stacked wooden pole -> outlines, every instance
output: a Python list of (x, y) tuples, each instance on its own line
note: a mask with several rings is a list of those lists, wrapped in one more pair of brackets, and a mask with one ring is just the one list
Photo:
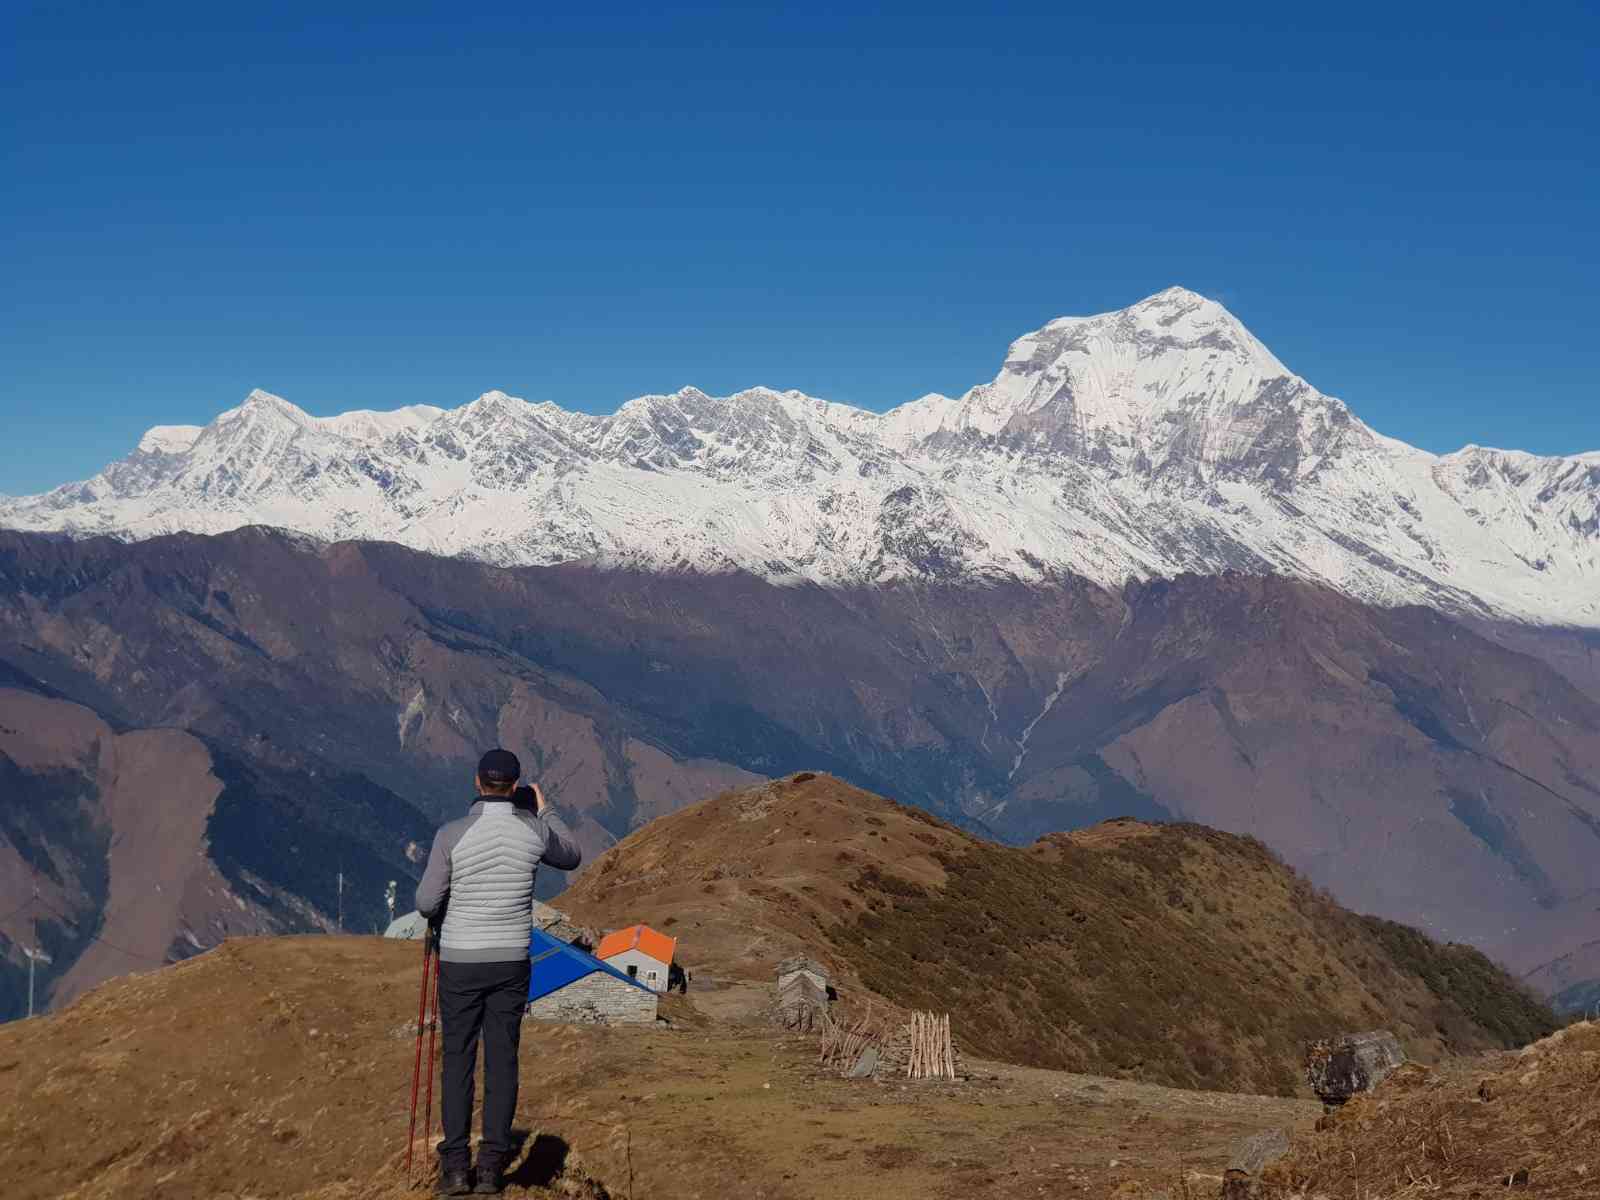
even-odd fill
[(819, 1025), (821, 1032), (819, 1061), (824, 1065), (843, 1072), (849, 1070), (867, 1047), (881, 1041), (881, 1034), (870, 1003), (864, 1014), (856, 1021), (847, 1025), (834, 1019), (828, 1014), (823, 1014)]
[(910, 1025), (911, 1043), (906, 1073), (909, 1078), (956, 1078), (953, 1043), (949, 1015), (917, 1012), (912, 1014)]
[(875, 1074), (880, 1078), (892, 1071), (914, 1079), (958, 1079), (950, 1015), (914, 1011), (905, 1023), (895, 1023), (892, 1009), (886, 1019), (877, 1015), (870, 1004), (861, 1016), (847, 1023), (824, 1013), (815, 1027), (819, 1035), (819, 1062), (824, 1068), (847, 1074), (869, 1047), (877, 1050)]

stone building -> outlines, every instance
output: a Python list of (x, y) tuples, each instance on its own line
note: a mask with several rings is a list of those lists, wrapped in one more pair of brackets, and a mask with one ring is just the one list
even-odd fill
[(827, 968), (814, 960), (802, 956), (784, 960), (777, 967), (776, 997), (773, 1013), (774, 1021), (786, 1028), (804, 1031), (810, 1031), (828, 1011), (834, 994)]
[(781, 992), (791, 987), (802, 977), (808, 977), (810, 982), (816, 989), (826, 992), (830, 984), (830, 973), (825, 966), (813, 959), (803, 956), (797, 956), (780, 962), (777, 968), (777, 988)]
[(653, 1024), (657, 1016), (658, 996), (654, 991), (598, 959), (543, 930), (534, 929), (530, 941), (530, 980), (527, 1013), (532, 1019), (591, 1024)]

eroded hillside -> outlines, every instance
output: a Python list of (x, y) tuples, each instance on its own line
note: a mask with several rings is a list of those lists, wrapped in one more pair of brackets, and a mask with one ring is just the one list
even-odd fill
[[(1256, 837), (1343, 903), (1478, 945), (1555, 992), (1592, 984), (1597, 967), (1578, 951), (1600, 935), (1590, 889), (1599, 834), (1600, 712), (1570, 657), (1559, 670), (1428, 611), (1376, 609), (1304, 583), (1237, 576), (1159, 580), (1111, 591), (1072, 577), (1034, 585), (913, 583), (854, 590), (777, 585), (753, 576), (606, 572), (578, 566), (509, 570), (372, 543), (315, 544), (285, 533), (250, 528), (219, 537), (173, 536), (132, 544), (0, 532), (0, 731), (0, 837), (13, 874), (0, 877), (0, 1015), (17, 1015), (25, 1001), (23, 944), (47, 944), (55, 959), (39, 980), (52, 999), (125, 968), (75, 957), (93, 932), (155, 961), (196, 951), (239, 929), (237, 899), (264, 932), (334, 929), (342, 898), (347, 931), (382, 927), (386, 882), (414, 877), (431, 829), (469, 800), (472, 764), (488, 745), (511, 747), (558, 801), (591, 856), (659, 816), (719, 790), (804, 769), (823, 770), (1012, 843), (1122, 815), (1195, 822)], [(149, 814), (203, 822), (208, 890), (178, 910), (130, 914), (114, 880), (119, 832), (146, 815), (115, 800), (113, 776), (49, 749), (58, 723), (46, 701), (70, 705), (117, 737), (147, 729), (148, 775), (182, 781)], [(174, 857), (154, 878), (168, 896), (187, 889), (194, 855)], [(72, 923), (21, 906), (34, 887)], [(52, 852), (29, 831), (40, 818), (53, 824)], [(63, 799), (56, 770), (86, 781)]]

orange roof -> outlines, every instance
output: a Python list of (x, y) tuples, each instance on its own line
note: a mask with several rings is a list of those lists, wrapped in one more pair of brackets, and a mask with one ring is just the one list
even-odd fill
[(670, 965), (674, 959), (676, 939), (658, 932), (643, 924), (638, 924), (608, 934), (602, 938), (595, 952), (595, 957), (603, 960), (631, 950), (637, 949), (652, 958)]

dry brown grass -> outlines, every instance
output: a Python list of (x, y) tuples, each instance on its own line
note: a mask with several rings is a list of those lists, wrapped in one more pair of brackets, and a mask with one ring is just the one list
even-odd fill
[(1566, 1029), (1517, 1053), (1426, 1069), (1414, 1067), (1400, 1071), (1371, 1096), (1355, 1100), (1322, 1121), (1317, 1132), (1298, 1140), (1291, 1157), (1272, 1168), (1270, 1196), (1281, 1198), (1318, 1194), (1374, 1200), (1487, 1196), (1494, 1194), (1526, 1195), (1557, 1200), (1591, 1200), (1600, 1194), (1600, 1024), (1584, 1023)]
[[(519, 1126), (530, 1131), (526, 1156), (513, 1170), (512, 1197), (595, 1199), (597, 1182), (613, 1200), (704, 1200), (721, 1196), (769, 1200), (1005, 1200), (1041, 1196), (1102, 1197), (1131, 1186), (1140, 1197), (1164, 1186), (1183, 1163), (1218, 1172), (1234, 1140), (1265, 1128), (1308, 1126), (1316, 1111), (1308, 1102), (1190, 1093), (978, 1062), (971, 1080), (847, 1082), (818, 1066), (816, 1041), (684, 1014), (697, 996), (675, 997), (672, 1029), (524, 1026)], [(309, 937), (236, 941), (173, 968), (108, 984), (60, 1014), (0, 1027), (0, 1173), (8, 1200), (268, 1200), (396, 1200), (409, 1195), (402, 1173), (419, 960), (416, 945), (371, 938)]]
[(1016, 849), (982, 841), (937, 819), (821, 775), (726, 794), (659, 820), (610, 851), (577, 881), (561, 902), (586, 922), (618, 925), (643, 918), (684, 936), (684, 954), (734, 976), (765, 982), (779, 957), (801, 950), (827, 959), (847, 997), (873, 996), (903, 1010), (950, 1011), (962, 1050), (1018, 1063), (1199, 1088), (1291, 1095), (1301, 1091), (1301, 1042), (1333, 1032), (1389, 1026), (1414, 1057), (1477, 1052), (1550, 1031), (1555, 1020), (1480, 955), (1448, 950), (1409, 930), (1357, 918), (1311, 887), (1256, 841), (1200, 827), (1117, 821)]

